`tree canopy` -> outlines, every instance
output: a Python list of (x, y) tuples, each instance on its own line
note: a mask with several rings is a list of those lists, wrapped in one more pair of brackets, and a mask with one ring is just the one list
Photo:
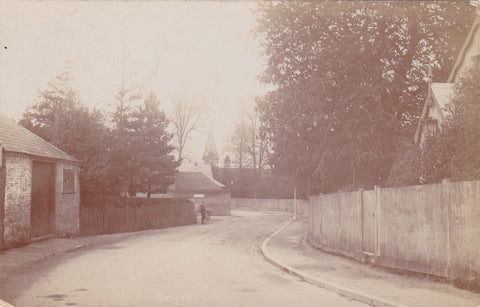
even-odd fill
[[(132, 193), (139, 191), (148, 193), (157, 192), (165, 192), (168, 186), (173, 183), (177, 166), (172, 154), (173, 147), (169, 145), (172, 136), (166, 130), (169, 122), (164, 112), (159, 109), (160, 102), (152, 92), (145, 97), (133, 89), (127, 89), (123, 84), (118, 93), (114, 109), (110, 117), (113, 122), (107, 122), (102, 114), (96, 110), (91, 111), (83, 105), (77, 92), (71, 87), (73, 76), (68, 66), (63, 72), (59, 74), (48, 83), (47, 88), (39, 92), (38, 100), (23, 114), (20, 124), (79, 160), (81, 169), (80, 182), (82, 195), (101, 195), (108, 194), (117, 195), (128, 188)], [(143, 98), (143, 104), (135, 106), (130, 103)]]
[(71, 155), (80, 161), (80, 184), (83, 193), (99, 193), (107, 188), (107, 173), (104, 166), (107, 160), (106, 142), (108, 131), (104, 125), (104, 118), (98, 110), (89, 111), (82, 103), (79, 94), (70, 86), (73, 79), (72, 72), (68, 64), (64, 70), (52, 79), (44, 90), (39, 92), (37, 101), (24, 112), (20, 124), (54, 145)]
[(412, 145), (399, 155), (399, 159), (395, 162), (389, 176), (388, 185), (397, 186), (440, 182), (444, 179), (449, 179), (455, 181), (480, 179), (480, 158), (478, 154), (480, 150), (480, 131), (479, 127), (480, 119), (480, 88), (479, 84), (480, 76), (480, 70), (469, 72), (456, 86), (454, 96), (448, 107), (449, 111), (446, 122), (442, 123), (441, 130), (427, 138), (422, 146)]
[(302, 2), (263, 2), (259, 4), (256, 32), (267, 57), (267, 66), (261, 78), (263, 82), (274, 84), (276, 88), (260, 100), (258, 105), (273, 153), (270, 162), (278, 169), (295, 175), (310, 184), (311, 192), (326, 192), (351, 187), (370, 187), (385, 181), (398, 149), (398, 139), (411, 135), (423, 101), (427, 92), (424, 80), (429, 64), (433, 67), (439, 79), (446, 77), (470, 24), (473, 9), (465, 3), (455, 2), (374, 2), (334, 1)]

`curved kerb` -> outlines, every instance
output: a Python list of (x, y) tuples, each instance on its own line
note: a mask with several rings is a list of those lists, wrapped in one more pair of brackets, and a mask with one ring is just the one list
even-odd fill
[(296, 219), (294, 215), (289, 220), (285, 222), (263, 242), (260, 248), (260, 252), (267, 261), (278, 268), (293, 276), (298, 278), (303, 281), (336, 293), (340, 295), (345, 296), (370, 305), (372, 306), (389, 307), (408, 307), (405, 305), (396, 303), (386, 300), (364, 293), (351, 289), (346, 288), (314, 277), (306, 273), (302, 272), (280, 262), (272, 257), (267, 248), (267, 245), (270, 240), (292, 222)]

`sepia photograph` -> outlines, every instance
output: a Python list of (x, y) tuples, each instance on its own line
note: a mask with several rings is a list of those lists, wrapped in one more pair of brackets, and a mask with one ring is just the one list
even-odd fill
[(0, 307), (61, 306), (188, 306), (192, 307), (389, 306), (447, 306), (480, 307), (480, 0), (464, 1), (368, 1), (346, 0), (291, 1), (191, 0), (6, 0), (0, 1)]

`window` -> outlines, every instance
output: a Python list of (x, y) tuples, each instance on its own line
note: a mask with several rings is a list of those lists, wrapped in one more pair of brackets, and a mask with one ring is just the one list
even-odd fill
[(75, 178), (74, 177), (74, 170), (64, 169), (63, 172), (63, 193), (68, 194), (72, 194), (75, 192), (74, 189)]

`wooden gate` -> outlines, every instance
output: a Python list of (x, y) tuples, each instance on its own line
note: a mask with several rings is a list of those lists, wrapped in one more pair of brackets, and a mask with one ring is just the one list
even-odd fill
[(38, 162), (34, 161), (32, 169), (32, 183), (31, 216), (31, 237), (36, 237), (46, 235), (53, 232), (54, 216), (54, 203), (55, 205), (54, 197), (55, 193), (54, 186), (54, 165), (50, 163)]

